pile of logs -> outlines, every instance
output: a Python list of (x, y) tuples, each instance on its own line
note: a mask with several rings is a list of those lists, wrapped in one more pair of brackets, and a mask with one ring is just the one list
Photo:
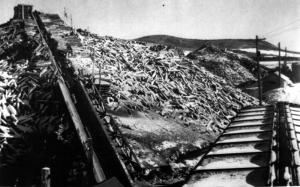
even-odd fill
[[(111, 83), (110, 95), (106, 101), (108, 106), (115, 110), (121, 107), (131, 111), (136, 111), (154, 110), (163, 116), (179, 120), (186, 124), (205, 125), (209, 128), (215, 130), (227, 123), (231, 117), (235, 115), (235, 111), (239, 109), (243, 106), (258, 104), (255, 98), (243, 93), (238, 89), (228, 86), (228, 83), (222, 78), (209, 72), (195, 61), (185, 58), (179, 58), (171, 47), (166, 51), (153, 51), (151, 47), (132, 41), (128, 41), (115, 39), (108, 37), (89, 36), (82, 36), (85, 49), (91, 51), (92, 61), (85, 61), (85, 68), (81, 64), (80, 68), (85, 69), (89, 69), (93, 66), (93, 71), (84, 71), (90, 74), (94, 73), (98, 77), (100, 72), (101, 79), (107, 80)], [(79, 58), (77, 55), (77, 60), (73, 62), (74, 67), (78, 67)]]
[[(134, 114), (138, 111), (146, 112), (149, 111), (155, 112), (170, 121), (175, 121), (188, 130), (184, 132), (187, 137), (189, 132), (195, 131), (199, 134), (198, 139), (199, 145), (195, 146), (192, 142), (179, 141), (173, 136), (161, 129), (156, 130), (157, 137), (164, 136), (163, 131), (168, 138), (156, 139), (156, 144), (152, 142), (151, 135), (151, 131), (136, 129), (134, 124), (127, 126), (120, 120), (113, 118), (108, 118), (113, 120), (107, 120), (107, 115), (104, 119), (106, 122), (108, 132), (114, 134), (116, 129), (120, 129), (121, 134), (125, 136), (129, 143), (128, 148), (132, 147), (133, 152), (136, 157), (131, 163), (140, 163), (133, 166), (139, 165), (148, 172), (143, 174), (147, 176), (156, 171), (154, 168), (164, 167), (167, 163), (171, 164), (178, 159), (180, 155), (185, 155), (192, 151), (205, 147), (209, 144), (201, 139), (201, 134), (204, 128), (212, 134), (218, 134), (229, 123), (231, 118), (236, 115), (236, 112), (243, 107), (258, 104), (256, 99), (231, 86), (225, 79), (209, 71), (196, 60), (178, 56), (178, 52), (173, 48), (154, 47), (134, 41), (129, 41), (117, 39), (110, 37), (100, 37), (96, 35), (83, 33), (78, 33), (84, 46), (80, 49), (74, 48), (72, 56), (69, 58), (75, 73), (81, 77), (90, 78), (99, 89), (108, 111), (120, 112), (124, 115), (121, 111), (127, 111), (127, 115)], [(155, 146), (161, 146), (165, 142), (171, 142), (169, 149), (158, 151)], [(190, 167), (183, 163), (178, 170), (180, 174), (181, 169)], [(118, 139), (114, 138), (123, 136), (112, 136), (118, 149)], [(132, 169), (126, 165), (129, 172), (132, 173)], [(153, 129), (159, 128), (153, 124)], [(92, 84), (89, 80), (84, 83)], [(118, 154), (124, 155), (121, 150)], [(150, 142), (146, 145), (142, 142)], [(133, 158), (129, 157), (125, 161)], [(189, 134), (192, 136), (196, 134)], [(86, 55), (89, 54), (90, 58)]]
[[(28, 60), (24, 60), (12, 63), (9, 64), (6, 60), (0, 60), (0, 96), (1, 94), (0, 107), (1, 121), (0, 128), (4, 130), (0, 137), (6, 138), (23, 138), (28, 134), (32, 133), (45, 134), (50, 134), (55, 132), (63, 119), (62, 110), (59, 110), (60, 104), (55, 95), (56, 79), (54, 68), (48, 65), (44, 66), (37, 66), (33, 63), (28, 63)], [(13, 154), (9, 154), (7, 162), (14, 163), (21, 153), (17, 148), (14, 148), (14, 144), (9, 144), (10, 149), (16, 152)], [(39, 50), (35, 50), (33, 53), (32, 58), (40, 55)], [(5, 149), (3, 153), (5, 156)]]
[[(8, 30), (0, 26), (1, 36), (1, 42), (5, 41), (1, 48), (4, 52), (0, 54), (0, 149), (1, 175), (3, 171), (2, 167), (9, 168), (13, 168), (17, 165), (20, 172), (6, 174), (12, 178), (17, 177), (21, 178), (11, 180), (19, 180), (18, 185), (31, 185), (40, 179), (39, 173), (31, 173), (32, 170), (40, 169), (46, 165), (51, 166), (55, 171), (52, 176), (53, 182), (64, 182), (73, 183), (81, 177), (82, 171), (87, 172), (87, 164), (85, 163), (83, 154), (78, 150), (78, 138), (71, 125), (70, 120), (59, 91), (57, 83), (57, 70), (49, 59), (49, 54), (42, 42), (41, 37), (34, 26), (28, 26), (25, 31), (23, 25), (19, 30), (17, 29), (18, 34), (12, 34), (10, 30), (19, 27), (11, 23)], [(72, 155), (66, 151), (62, 157), (68, 158), (68, 163), (62, 167), (57, 161), (61, 159), (60, 152), (63, 147), (72, 150)], [(28, 48), (25, 55), (21, 49)], [(4, 181), (3, 177), (0, 179), (0, 186)], [(25, 167), (28, 173), (21, 172)], [(59, 178), (63, 174), (64, 179)]]

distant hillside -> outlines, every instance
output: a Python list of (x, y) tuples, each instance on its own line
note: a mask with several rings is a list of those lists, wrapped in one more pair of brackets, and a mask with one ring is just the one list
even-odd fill
[[(231, 51), (218, 48), (212, 45), (202, 45), (199, 49), (195, 50), (187, 55), (186, 57), (192, 60), (196, 60), (199, 65), (204, 67), (211, 72), (225, 79), (228, 84), (238, 86), (243, 85), (248, 82), (255, 82), (256, 80), (255, 76), (256, 72), (256, 67), (257, 65), (255, 61), (245, 55), (235, 53)], [(265, 75), (265, 69), (261, 69), (262, 74)]]
[[(188, 39), (171, 36), (165, 35), (151, 35), (135, 39), (135, 40), (145, 42), (155, 43), (164, 45), (168, 45), (181, 48), (187, 50), (195, 50), (197, 49), (204, 44), (208, 43), (220, 48), (236, 49), (241, 48), (255, 48), (255, 40), (253, 39), (222, 39), (208, 40), (192, 39)], [(270, 43), (265, 41), (261, 41), (259, 44), (259, 48), (261, 49), (270, 50), (277, 49), (275, 48), (277, 47)]]

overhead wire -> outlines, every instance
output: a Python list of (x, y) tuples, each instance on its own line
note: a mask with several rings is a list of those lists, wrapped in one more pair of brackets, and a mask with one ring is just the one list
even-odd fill
[(271, 34), (267, 37), (269, 38), (272, 38), (281, 34), (287, 32), (300, 29), (300, 24), (299, 26), (285, 29), (280, 31), (281, 32)]
[(278, 31), (286, 28), (298, 22), (300, 22), (300, 19), (299, 18), (287, 24), (276, 28), (262, 35), (268, 35), (274, 32), (278, 32)]

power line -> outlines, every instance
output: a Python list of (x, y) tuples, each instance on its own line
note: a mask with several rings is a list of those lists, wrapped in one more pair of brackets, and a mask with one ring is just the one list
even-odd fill
[(272, 33), (265, 35), (262, 36), (271, 36), (278, 33), (283, 32), (287, 30), (294, 29), (294, 28), (298, 28), (300, 25), (300, 24), (296, 25), (292, 26), (294, 27), (288, 27), (282, 28), (272, 32)]
[(281, 31), (277, 33), (274, 33), (269, 36), (268, 37), (268, 38), (272, 38), (281, 34), (287, 32), (294, 30), (296, 30), (300, 29), (300, 26), (296, 26), (298, 27), (289, 28)]
[(285, 25), (278, 27), (277, 28), (270, 31), (262, 35), (268, 35), (272, 33), (282, 29), (286, 27), (290, 27), (289, 26), (294, 24), (300, 21), (300, 19), (297, 19)]

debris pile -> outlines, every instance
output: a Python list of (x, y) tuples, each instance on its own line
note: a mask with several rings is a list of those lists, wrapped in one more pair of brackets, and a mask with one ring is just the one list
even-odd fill
[(30, 185), (35, 184), (40, 185), (40, 169), (45, 166), (50, 166), (52, 175), (52, 185), (65, 186), (71, 184), (78, 184), (78, 180), (82, 180), (81, 174), (87, 170), (87, 165), (81, 152), (77, 147), (79, 143), (78, 138), (71, 123), (60, 96), (56, 81), (56, 70), (49, 60), (49, 55), (35, 27), (28, 25), (24, 25), (23, 21), (12, 23), (8, 25), (0, 25), (1, 35), (1, 40), (4, 42), (1, 48), (2, 52), (0, 55), (0, 121), (0, 160), (1, 164), (0, 171), (0, 185)]
[[(172, 50), (155, 52), (151, 50), (151, 47), (139, 44), (134, 41), (129, 41), (114, 39), (110, 37), (102, 37), (95, 36), (91, 37), (85, 37), (85, 46), (94, 50), (94, 60), (86, 60), (80, 57), (80, 53), (74, 58), (70, 58), (76, 70), (85, 72), (82, 74), (93, 74), (101, 75), (101, 79), (111, 83), (111, 96), (107, 98), (107, 105), (113, 110), (124, 107), (127, 111), (145, 111), (150, 109), (155, 111), (165, 117), (178, 119), (187, 123), (198, 124), (200, 123), (205, 124), (211, 120), (224, 121), (232, 116), (231, 109), (236, 110), (243, 106), (247, 106), (256, 102), (255, 99), (243, 93), (239, 90), (229, 86), (225, 80), (209, 72), (198, 63), (188, 59), (175, 56)], [(81, 60), (85, 62), (80, 64)], [(90, 68), (94, 67), (94, 71)]]
[[(209, 72), (201, 64), (187, 58), (181, 58), (177, 56), (172, 48), (153, 48), (137, 42), (117, 39), (110, 37), (101, 37), (92, 34), (78, 33), (83, 43), (83, 49), (73, 51), (73, 57), (69, 57), (76, 72), (81, 75), (98, 77), (110, 83), (110, 89), (105, 98), (105, 103), (109, 112), (115, 116), (125, 134), (135, 150), (142, 164), (146, 167), (158, 167), (178, 160), (180, 156), (201, 148), (206, 145), (210, 136), (202, 133), (206, 131), (218, 133), (222, 130), (241, 107), (258, 104), (256, 99), (230, 86), (224, 79)], [(91, 51), (91, 59), (81, 54), (87, 54)], [(152, 123), (148, 122), (152, 119)]]
[(202, 66), (213, 73), (225, 79), (230, 85), (235, 86), (248, 82), (255, 81), (257, 80), (253, 74), (255, 72), (256, 64), (253, 60), (244, 55), (235, 53), (228, 50), (220, 49), (211, 45), (204, 45), (187, 55), (188, 58), (195, 60)]

